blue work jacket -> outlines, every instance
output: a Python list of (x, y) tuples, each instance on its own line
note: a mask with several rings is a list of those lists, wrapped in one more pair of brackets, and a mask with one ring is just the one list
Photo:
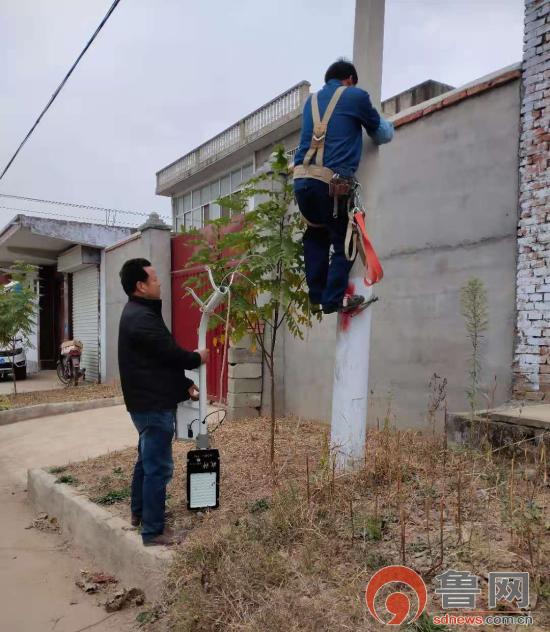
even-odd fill
[[(342, 94), (328, 124), (325, 142), (323, 165), (342, 176), (353, 176), (358, 168), (362, 151), (362, 126), (376, 144), (388, 143), (393, 138), (394, 130), (392, 123), (383, 119), (372, 105), (368, 93), (359, 87), (347, 87)], [(295, 155), (294, 165), (301, 165), (310, 146), (313, 130), (313, 121), (310, 96), (304, 105), (300, 144)], [(331, 79), (318, 93), (319, 112), (322, 118), (328, 104), (336, 89), (342, 85), (338, 79)], [(312, 163), (316, 162), (314, 156)]]

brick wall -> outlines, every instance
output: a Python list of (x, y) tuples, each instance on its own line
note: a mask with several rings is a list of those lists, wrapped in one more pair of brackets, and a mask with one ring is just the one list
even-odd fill
[(522, 98), (521, 119), (519, 193), (520, 217), (518, 227), (517, 318), (517, 336), (514, 369), (514, 393), (516, 397), (526, 397), (530, 399), (550, 399), (550, 362), (550, 159), (549, 155), (550, 137), (550, 0), (525, 0), (524, 54), (522, 72)]

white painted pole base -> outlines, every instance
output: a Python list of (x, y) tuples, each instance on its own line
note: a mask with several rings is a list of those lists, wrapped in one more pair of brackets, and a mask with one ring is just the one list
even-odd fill
[[(333, 390), (331, 436), (331, 447), (337, 469), (351, 469), (363, 463), (366, 432), (368, 396), (368, 378), (372, 311), (373, 307), (369, 306), (362, 312), (352, 317), (340, 313), (338, 317)], [(367, 302), (372, 296), (373, 290), (365, 286), (362, 276), (355, 276), (349, 279), (355, 289), (355, 293), (363, 295)]]
[[(369, 306), (362, 312), (351, 318), (345, 315), (339, 315), (337, 333), (332, 408), (331, 443), (338, 469), (351, 468), (363, 462), (365, 446), (367, 417), (370, 343), (371, 323), (373, 306)], [(384, 26), (385, 0), (356, 0), (354, 35), (354, 64), (358, 72), (360, 86), (369, 92), (372, 103), (378, 107), (380, 103)], [(367, 140), (364, 144), (363, 157), (357, 173), (357, 178), (362, 185), (366, 197), (364, 201), (367, 214), (367, 230), (376, 216), (378, 205), (377, 176), (378, 164), (378, 150)], [(363, 279), (364, 269), (359, 259), (355, 264), (350, 275), (350, 288), (355, 294), (364, 295), (366, 302), (373, 296), (373, 289), (365, 286)]]

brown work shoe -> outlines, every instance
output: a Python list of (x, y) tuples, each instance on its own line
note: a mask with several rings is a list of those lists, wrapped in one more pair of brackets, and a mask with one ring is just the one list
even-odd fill
[(182, 541), (182, 537), (177, 535), (173, 531), (169, 529), (165, 529), (164, 533), (154, 536), (143, 541), (144, 546), (172, 546), (178, 544)]

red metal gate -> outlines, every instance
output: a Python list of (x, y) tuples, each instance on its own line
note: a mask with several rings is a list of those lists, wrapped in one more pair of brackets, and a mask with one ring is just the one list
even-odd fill
[[(194, 300), (185, 290), (186, 281), (195, 275), (202, 268), (185, 268), (193, 252), (193, 247), (189, 240), (189, 236), (181, 234), (172, 238), (171, 242), (172, 268), (172, 332), (179, 345), (188, 350), (195, 350), (198, 346), (198, 331), (201, 313)], [(207, 346), (210, 351), (210, 355), (207, 365), (207, 391), (209, 400), (216, 401), (221, 400), (225, 402), (227, 394), (227, 369), (225, 370), (221, 394), (220, 390), (220, 377), (222, 372), (223, 352), (225, 331), (224, 325), (220, 323), (216, 328), (209, 331), (207, 335)]]

